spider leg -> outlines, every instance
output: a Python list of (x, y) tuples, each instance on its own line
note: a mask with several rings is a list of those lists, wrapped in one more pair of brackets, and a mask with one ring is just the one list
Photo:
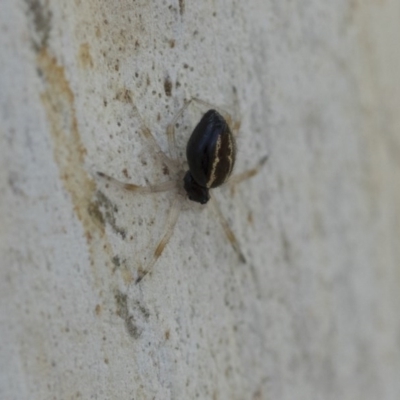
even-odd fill
[(104, 179), (112, 185), (128, 191), (144, 194), (162, 192), (168, 191), (177, 188), (177, 181), (175, 180), (166, 181), (158, 184), (142, 186), (130, 183), (122, 182), (116, 179), (101, 172), (97, 172), (97, 175)]
[(194, 97), (190, 100), (196, 102), (210, 109), (214, 109), (218, 111), (224, 118), (227, 122), (230, 127), (233, 127), (233, 119), (230, 113), (223, 109), (211, 103), (196, 97)]
[[(231, 114), (222, 108), (218, 107), (211, 103), (196, 97), (194, 97), (190, 100), (200, 104), (208, 108), (212, 108), (217, 110), (224, 118), (227, 122), (232, 131), (233, 135), (237, 137), (241, 125), (241, 121), (240, 116), (238, 119), (234, 119)], [(239, 106), (236, 89), (234, 89), (234, 101), (235, 115), (239, 116)]]
[(246, 263), (246, 260), (241, 250), (238, 242), (226, 219), (223, 215), (221, 211), (217, 201), (214, 196), (210, 193), (211, 203), (214, 209), (218, 219), (221, 224), (221, 225), (228, 240), (237, 254), (241, 262)]
[(136, 284), (140, 282), (153, 268), (155, 264), (161, 255), (169, 241), (171, 237), (179, 216), (182, 204), (184, 198), (178, 194), (175, 199), (169, 212), (166, 223), (163, 236), (158, 243), (156, 248), (153, 253), (151, 258), (145, 269), (140, 269), (138, 272), (138, 277), (135, 282)]
[(228, 184), (231, 185), (235, 185), (240, 183), (245, 180), (250, 178), (257, 174), (266, 162), (268, 160), (268, 156), (264, 156), (258, 163), (255, 167), (244, 172), (234, 176), (229, 179)]
[[(240, 128), (241, 123), (240, 120), (233, 120), (231, 114), (225, 110), (208, 102), (196, 97), (193, 97), (188, 100), (186, 100), (184, 104), (175, 116), (172, 121), (167, 127), (167, 136), (169, 149), (169, 153), (170, 159), (175, 160), (177, 159), (177, 151), (175, 131), (175, 126), (178, 120), (189, 106), (192, 102), (196, 102), (210, 109), (216, 109), (225, 119), (232, 130), (232, 133), (236, 136)], [(234, 90), (235, 98), (235, 108), (238, 108), (238, 102), (236, 93), (236, 89)], [(152, 133), (146, 128), (148, 132), (143, 132), (147, 138)], [(155, 142), (154, 137), (153, 140)]]
[(191, 103), (193, 99), (189, 99), (191, 100), (185, 101), (185, 103), (175, 116), (172, 121), (167, 127), (167, 136), (169, 148), (170, 157), (175, 160), (177, 159), (177, 150), (175, 132), (175, 126), (177, 121), (182, 115), (187, 108)]
[(140, 131), (141, 135), (145, 138), (149, 145), (159, 154), (163, 161), (169, 168), (174, 169), (177, 167), (176, 160), (170, 157), (162, 150), (151, 131), (147, 126), (144, 121), (139, 111), (136, 106), (132, 103), (133, 108), (135, 113), (139, 120), (141, 125)]

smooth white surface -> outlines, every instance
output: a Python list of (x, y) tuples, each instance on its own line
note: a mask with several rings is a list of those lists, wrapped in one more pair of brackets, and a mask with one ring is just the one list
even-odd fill
[[(398, 399), (400, 395), (400, 315), (397, 308), (400, 300), (400, 162), (400, 56), (398, 48), (400, 6), (397, 1), (282, 2), (261, 0), (200, 2), (189, 1), (49, 2), (4, 0), (0, 17), (0, 156), (1, 267), (0, 272), (0, 399), (9, 399), (315, 399)], [(248, 261), (243, 266), (226, 240), (211, 209), (189, 204), (180, 216), (174, 235), (152, 273), (137, 287), (128, 281), (153, 250), (161, 234), (174, 195), (137, 196), (110, 188), (93, 176), (96, 170), (139, 184), (165, 179), (161, 160), (138, 133), (139, 121), (132, 108), (132, 101), (164, 150), (168, 149), (165, 128), (186, 99), (196, 95), (232, 111), (234, 100), (232, 86), (237, 88), (242, 120), (236, 173), (249, 168), (268, 153), (271, 158), (260, 174), (231, 191), (222, 188), (215, 192)], [(202, 110), (191, 106), (176, 131), (182, 149)]]

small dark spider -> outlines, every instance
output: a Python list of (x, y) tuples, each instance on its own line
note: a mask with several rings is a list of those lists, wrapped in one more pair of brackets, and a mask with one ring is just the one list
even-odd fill
[[(193, 98), (187, 101), (167, 128), (167, 133), (170, 156), (166, 155), (161, 149), (151, 132), (144, 124), (141, 131), (144, 136), (162, 157), (164, 162), (170, 170), (175, 171), (178, 178), (158, 184), (145, 186), (139, 186), (134, 184), (121, 182), (101, 172), (97, 174), (111, 183), (129, 191), (145, 194), (167, 191), (177, 189), (178, 193), (169, 212), (164, 233), (155, 250), (146, 268), (139, 270), (136, 283), (140, 282), (151, 270), (158, 259), (161, 255), (171, 236), (182, 206), (183, 199), (187, 198), (192, 201), (205, 205), (210, 199), (218, 218), (229, 241), (243, 263), (245, 259), (240, 249), (238, 242), (227, 221), (221, 212), (217, 202), (209, 190), (224, 184), (230, 176), (234, 166), (236, 157), (236, 146), (235, 137), (240, 127), (240, 121), (233, 122), (230, 114), (219, 109), (215, 110), (211, 104), (197, 98)], [(192, 102), (196, 102), (210, 109), (205, 113), (195, 128), (187, 144), (186, 156), (189, 169), (185, 174), (176, 156), (175, 126), (177, 121)], [(267, 157), (263, 157), (255, 168), (251, 169), (229, 179), (229, 183), (236, 184), (255, 175), (266, 162)]]

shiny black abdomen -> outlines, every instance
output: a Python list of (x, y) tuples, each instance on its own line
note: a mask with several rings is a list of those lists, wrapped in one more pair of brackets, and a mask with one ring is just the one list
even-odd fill
[(208, 189), (217, 187), (224, 183), (230, 175), (235, 162), (236, 150), (234, 138), (228, 125), (224, 118), (216, 110), (208, 110), (204, 115), (194, 130), (187, 144), (186, 154), (189, 167), (189, 171), (194, 181), (200, 186)]

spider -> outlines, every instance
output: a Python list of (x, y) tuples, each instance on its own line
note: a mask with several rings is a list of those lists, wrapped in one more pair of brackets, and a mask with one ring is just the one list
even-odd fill
[[(141, 132), (145, 138), (161, 157), (169, 169), (175, 172), (175, 178), (158, 184), (142, 186), (131, 183), (125, 183), (118, 180), (101, 172), (97, 172), (98, 176), (108, 181), (110, 184), (138, 194), (146, 194), (176, 190), (177, 192), (168, 215), (163, 235), (159, 241), (146, 267), (138, 270), (138, 276), (134, 283), (139, 283), (152, 269), (168, 243), (178, 219), (183, 202), (187, 199), (204, 205), (210, 202), (228, 240), (242, 263), (246, 262), (237, 240), (227, 221), (223, 215), (215, 198), (210, 190), (220, 186), (229, 180), (229, 184), (236, 184), (257, 174), (266, 161), (268, 157), (263, 157), (255, 167), (230, 178), (236, 159), (236, 143), (235, 138), (240, 128), (240, 121), (234, 121), (229, 113), (199, 98), (192, 98), (186, 101), (166, 129), (169, 151), (169, 156), (162, 151), (150, 130), (143, 122)], [(186, 156), (189, 169), (185, 172), (177, 157), (175, 130), (176, 123), (190, 104), (194, 102), (209, 109), (202, 117), (189, 138), (186, 148)]]

